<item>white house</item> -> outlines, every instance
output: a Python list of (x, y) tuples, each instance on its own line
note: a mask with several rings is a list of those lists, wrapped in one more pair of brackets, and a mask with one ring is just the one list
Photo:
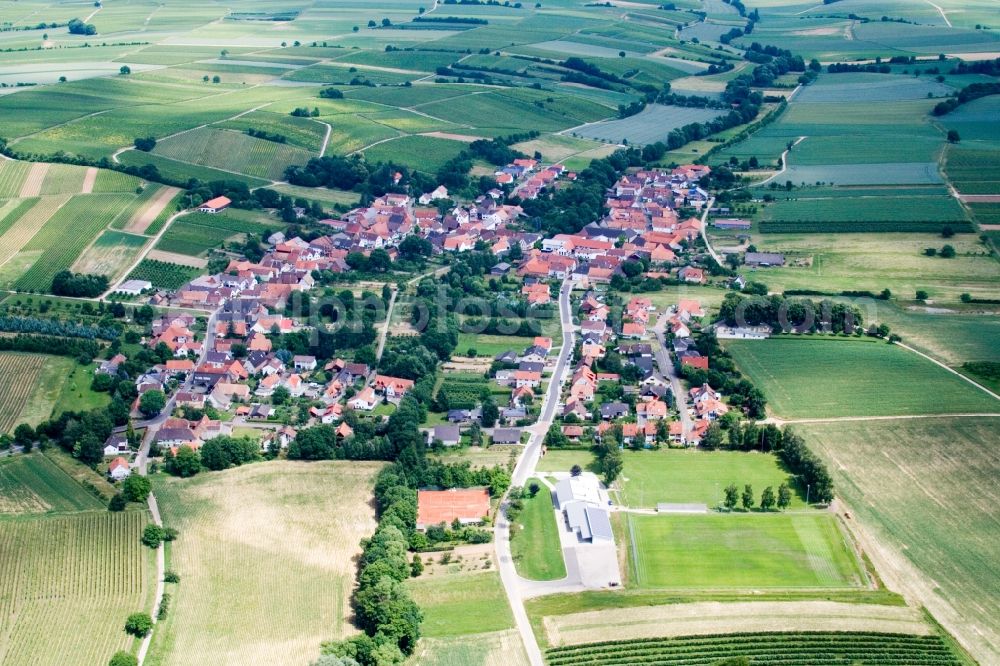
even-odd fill
[(113, 480), (118, 481), (125, 479), (130, 475), (131, 471), (128, 461), (122, 457), (116, 457), (110, 464), (108, 470), (108, 474)]

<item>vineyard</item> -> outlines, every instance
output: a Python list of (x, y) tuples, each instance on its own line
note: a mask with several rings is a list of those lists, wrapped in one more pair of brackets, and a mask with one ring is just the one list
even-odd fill
[(958, 191), (964, 194), (997, 194), (1000, 190), (1000, 150), (992, 149), (969, 149), (957, 148), (953, 146), (949, 149), (945, 166), (946, 174)]
[(0, 206), (0, 236), (7, 232), (20, 218), (38, 202), (39, 198), (28, 198), (24, 199), (9, 199)]
[(866, 193), (863, 197), (840, 196), (813, 198), (806, 196), (796, 199), (778, 201), (766, 207), (760, 227), (762, 232), (938, 232), (946, 223), (957, 232), (972, 230), (961, 207), (953, 197), (945, 195), (929, 196), (907, 196), (901, 193), (888, 197), (871, 196)]
[(18, 422), (19, 415), (35, 388), (35, 382), (45, 362), (45, 356), (7, 352), (0, 352), (0, 434), (10, 431)]
[(104, 503), (88, 492), (76, 481), (42, 454), (28, 454), (0, 459), (0, 516), (57, 512), (61, 513), (104, 509)]
[(168, 289), (176, 289), (202, 273), (199, 269), (182, 265), (150, 259), (143, 259), (135, 269), (129, 274), (128, 279), (147, 280), (157, 287)]
[(0, 160), (0, 198), (6, 198), (17, 197), (26, 178), (31, 165), (26, 162), (6, 160)]
[(5, 573), (0, 579), (0, 658), (6, 666), (54, 666), (67, 663), (68, 654), (77, 664), (104, 664), (116, 650), (129, 650), (134, 641), (121, 629), (128, 613), (151, 609), (154, 565), (152, 551), (141, 545), (140, 534), (147, 521), (145, 512), (133, 511), (118, 513), (100, 511), (74, 515), (14, 521), (0, 521), (0, 569)]
[(482, 402), (482, 396), (490, 392), (490, 384), (482, 375), (458, 373), (445, 374), (444, 381), (438, 391), (438, 399), (443, 391), (448, 397), (448, 405), (450, 409), (471, 409)]
[(808, 632), (804, 633), (758, 633), (616, 641), (555, 648), (547, 650), (547, 661), (552, 666), (599, 664), (605, 666), (646, 664), (694, 666), (716, 664), (730, 658), (747, 657), (750, 664), (780, 664), (786, 666), (816, 666), (861, 663), (887, 666), (938, 665), (957, 665), (961, 663), (940, 637), (935, 635), (925, 636), (859, 632)]
[(142, 181), (139, 178), (113, 170), (100, 169), (94, 184), (93, 193), (133, 192), (139, 187)]
[(72, 264), (72, 271), (83, 273), (105, 275), (112, 281), (134, 261), (142, 247), (147, 243), (148, 239), (142, 236), (112, 230), (108, 230), (103, 232), (89, 248)]
[(49, 164), (41, 188), (41, 195), (72, 194), (77, 194), (81, 193), (87, 168), (78, 166), (62, 164)]
[(218, 127), (242, 131), (253, 129), (286, 136), (289, 144), (300, 146), (305, 149), (318, 152), (322, 146), (323, 139), (325, 134), (325, 127), (312, 119), (295, 117), (266, 111), (255, 111), (239, 118), (219, 123)]
[[(70, 197), (47, 197), (39, 199), (30, 199), (38, 203), (24, 210), (16, 220), (12, 220), (9, 228), (0, 238), (0, 266), (11, 260), (25, 246)], [(9, 279), (6, 271), (0, 273), (0, 283)]]
[(302, 148), (251, 137), (239, 132), (206, 128), (200, 128), (166, 140), (158, 144), (154, 150), (155, 154), (186, 162), (240, 172), (253, 176), (275, 180), (283, 178), (284, 168), (291, 164), (304, 164), (313, 155)]
[(149, 205), (151, 201), (155, 199), (162, 189), (163, 186), (155, 184), (149, 184), (144, 188), (142, 192), (133, 198), (128, 205), (122, 208), (111, 223), (112, 228), (118, 230), (125, 229), (137, 213)]
[(193, 213), (176, 220), (162, 237), (155, 249), (195, 256), (201, 255), (211, 249), (219, 246), (225, 241), (237, 235), (251, 233), (258, 234), (269, 229), (263, 224), (247, 220), (236, 219), (224, 213), (215, 215), (200, 213)]
[[(775, 220), (759, 222), (759, 228), (762, 233), (871, 233), (904, 232), (937, 233), (942, 229), (942, 222), (936, 221), (918, 220), (902, 222), (896, 221), (835, 221)], [(954, 232), (973, 232), (972, 225), (966, 221), (947, 222)]]
[(13, 284), (17, 290), (42, 292), (49, 291), (55, 274), (70, 267), (83, 250), (102, 229), (106, 228), (121, 208), (127, 205), (131, 196), (119, 194), (104, 194), (100, 195), (83, 195), (73, 198), (54, 215), (24, 247), (24, 251), (42, 251), (31, 267)]

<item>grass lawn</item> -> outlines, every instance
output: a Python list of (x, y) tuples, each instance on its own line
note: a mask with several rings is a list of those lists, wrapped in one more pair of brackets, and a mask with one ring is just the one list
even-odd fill
[(575, 449), (569, 450), (547, 449), (545, 455), (540, 458), (536, 469), (541, 472), (568, 472), (575, 464), (586, 470), (595, 471), (596, 457), (589, 449)]
[(634, 586), (642, 588), (684, 588), (705, 589), (738, 588), (850, 587), (861, 585), (861, 574), (855, 558), (848, 549), (833, 515), (776, 514), (629, 515), (633, 540), (631, 559)]
[(514, 626), (513, 617), (497, 571), (475, 573), (427, 575), (408, 581), (407, 585), (424, 614), (424, 620), (421, 626), (422, 635), (431, 638), (451, 637), (510, 629)]
[(106, 406), (110, 401), (109, 394), (95, 392), (90, 389), (90, 384), (94, 375), (96, 364), (80, 365), (73, 362), (71, 370), (64, 376), (60, 396), (56, 404), (54, 413), (57, 415), (67, 411), (86, 411)]
[(511, 545), (513, 560), (520, 576), (532, 580), (557, 580), (566, 576), (566, 572), (552, 500), (551, 493), (545, 485), (533, 479), (540, 486), (540, 490), (534, 497), (524, 500), (524, 509), (513, 524)]
[[(776, 492), (779, 485), (784, 482), (796, 490), (795, 478), (785, 470), (776, 455), (751, 452), (713, 451), (665, 449), (657, 451), (624, 451), (624, 490), (622, 494), (623, 503), (631, 507), (653, 507), (658, 503), (703, 503), (711, 508), (721, 503), (724, 497), (724, 488), (733, 482), (741, 491), (745, 484), (752, 484), (757, 500), (765, 487), (772, 486)], [(793, 491), (791, 508), (802, 508), (805, 499)]]
[(911, 563), (927, 584), (923, 602), (939, 621), (971, 647), (982, 663), (990, 662), (1000, 642), (1000, 579), (995, 575), (1000, 528), (996, 508), (1000, 502), (1000, 459), (996, 456), (1000, 441), (1000, 418), (985, 417), (838, 423), (796, 426), (814, 451), (827, 461), (839, 493), (855, 518), (866, 528), (890, 562), (906, 568)]
[(511, 446), (476, 447), (468, 446), (446, 447), (440, 452), (428, 451), (428, 456), (436, 458), (447, 464), (458, 464), (469, 463), (472, 468), (491, 467), (496, 465), (505, 466), (512, 466), (521, 450), (521, 447)]
[(725, 345), (739, 366), (768, 397), (770, 413), (789, 418), (821, 418), (825, 417), (996, 412), (1000, 405), (996, 400), (923, 358), (902, 348), (871, 339), (807, 338), (782, 337), (763, 341), (727, 341)]
[(460, 333), (456, 349), (456, 353), (464, 355), (468, 349), (475, 349), (478, 356), (486, 356), (493, 357), (500, 353), (510, 350), (520, 353), (532, 344), (533, 339), (527, 337), (464, 333)]

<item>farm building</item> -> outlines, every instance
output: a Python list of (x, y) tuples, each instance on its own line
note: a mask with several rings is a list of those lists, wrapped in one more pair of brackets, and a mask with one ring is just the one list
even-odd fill
[(716, 219), (711, 222), (712, 226), (722, 229), (750, 230), (753, 223), (749, 220), (735, 218), (719, 218), (721, 219)]
[(231, 205), (231, 200), (224, 196), (221, 196), (208, 200), (198, 207), (198, 211), (211, 214), (217, 213), (225, 209)]
[(461, 524), (477, 524), (490, 515), (490, 497), (487, 488), (472, 488), (468, 489), (451, 489), (442, 491), (430, 490), (418, 490), (418, 506), (416, 528), (422, 531), (429, 527), (443, 523), (450, 524), (457, 519)]
[(609, 501), (606, 491), (602, 489), (596, 476), (590, 473), (566, 478), (556, 483), (556, 503), (563, 513), (567, 525), (577, 536), (579, 540), (587, 542), (613, 542), (613, 536), (608, 509)]
[(777, 253), (751, 252), (747, 252), (744, 258), (744, 263), (749, 266), (765, 267), (770, 266), (783, 266), (785, 263), (785, 258), (783, 254)]
[(118, 285), (115, 291), (130, 295), (140, 295), (146, 290), (154, 288), (151, 282), (144, 280), (130, 279), (132, 280), (127, 280)]
[(130, 466), (127, 460), (122, 457), (117, 457), (109, 463), (108, 476), (117, 481), (127, 478), (131, 472)]

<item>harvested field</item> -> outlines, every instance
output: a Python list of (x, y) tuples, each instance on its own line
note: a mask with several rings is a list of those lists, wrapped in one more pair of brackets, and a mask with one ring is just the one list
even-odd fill
[(196, 268), (203, 268), (207, 267), (207, 259), (166, 251), (154, 249), (147, 253), (146, 258)]
[(48, 163), (33, 163), (21, 188), (19, 196), (23, 198), (38, 196), (41, 192), (42, 184), (49, 167)]
[(94, 167), (89, 167), (86, 172), (80, 193), (88, 194), (93, 192), (98, 173), (98, 169)]
[(362, 463), (272, 461), (214, 473), (204, 473), (190, 479), (154, 478), (154, 485), (166, 523), (178, 529), (183, 536), (171, 548), (171, 567), (179, 573), (183, 582), (174, 590), (171, 614), (155, 636), (151, 652), (154, 662), (163, 666), (217, 664), (279, 664), (304, 666), (317, 657), (321, 641), (345, 637), (356, 632), (349, 623), (349, 599), (356, 573), (354, 558), (360, 551), (360, 539), (370, 536), (376, 526), (370, 501), (373, 478), (380, 464)]
[(730, 603), (708, 602), (604, 610), (548, 617), (542, 620), (548, 643), (553, 646), (577, 645), (610, 640), (721, 634), (738, 630), (743, 632), (832, 631), (866, 631), (927, 635), (931, 631), (918, 609), (902, 606), (842, 603), (825, 601), (798, 601), (794, 602), (751, 601)]
[(161, 213), (171, 202), (181, 190), (178, 188), (167, 186), (163, 186), (156, 194), (154, 198), (148, 202), (144, 207), (135, 212), (124, 227), (125, 230), (133, 233), (144, 234), (149, 226), (154, 222)]

